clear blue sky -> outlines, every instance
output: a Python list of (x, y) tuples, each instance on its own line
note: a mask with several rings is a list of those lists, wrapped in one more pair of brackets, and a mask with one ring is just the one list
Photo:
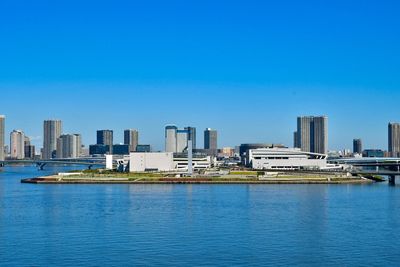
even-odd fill
[[(110, 128), (115, 130), (116, 142), (122, 142), (123, 128), (138, 128), (141, 133), (141, 143), (149, 143), (159, 149), (163, 148), (163, 127), (169, 123), (197, 126), (200, 132), (206, 127), (217, 128), (220, 133), (220, 146), (232, 146), (245, 142), (274, 142), (292, 145), (292, 133), (295, 129), (297, 115), (329, 115), (330, 149), (350, 148), (353, 137), (363, 138), (366, 147), (387, 148), (387, 122), (400, 120), (400, 1), (340, 1), (206, 1), (118, 1), (52, 1), (31, 1), (1, 0), (0, 5), (0, 70), (1, 114), (7, 115), (7, 132), (17, 127), (36, 139), (35, 144), (41, 144), (42, 120), (50, 118), (58, 118), (64, 121), (64, 132), (82, 132), (85, 144), (95, 143), (95, 129)], [(200, 133), (198, 143), (203, 144)]]

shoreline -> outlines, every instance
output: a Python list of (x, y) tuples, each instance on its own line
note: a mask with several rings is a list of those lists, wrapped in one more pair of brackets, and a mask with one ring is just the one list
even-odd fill
[(306, 179), (302, 178), (280, 179), (256, 180), (222, 180), (216, 180), (201, 178), (195, 178), (189, 179), (185, 178), (152, 180), (122, 180), (114, 179), (116, 180), (108, 179), (61, 179), (49, 176), (51, 177), (42, 177), (23, 179), (22, 178), (21, 183), (39, 184), (102, 184), (122, 184), (145, 185), (182, 184), (216, 185), (241, 185), (245, 184), (252, 185), (283, 184), (371, 184), (376, 182), (366, 179), (351, 179), (353, 178), (336, 180), (322, 179)]

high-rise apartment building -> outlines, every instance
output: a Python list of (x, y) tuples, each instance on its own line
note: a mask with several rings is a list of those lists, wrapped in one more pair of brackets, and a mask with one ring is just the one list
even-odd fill
[(293, 135), (294, 140), (293, 144), (294, 148), (300, 148), (299, 142), (298, 133), (296, 130)]
[(82, 135), (80, 134), (74, 134), (76, 139), (76, 149), (77, 157), (81, 157), (83, 153), (82, 148)]
[(197, 148), (196, 141), (197, 140), (196, 135), (196, 128), (194, 127), (190, 127), (191, 126), (183, 128), (188, 131), (188, 141), (192, 141), (192, 147), (194, 151)]
[(63, 134), (58, 138), (57, 143), (57, 158), (77, 158), (80, 156), (81, 152), (81, 135), (77, 134)]
[(23, 131), (19, 130), (13, 130), (10, 135), (10, 150), (11, 158), (14, 159), (24, 159), (25, 157), (25, 148), (24, 150), (25, 135)]
[(169, 125), (165, 127), (165, 151), (168, 152), (173, 152), (173, 153), (177, 152), (177, 133), (178, 129), (176, 126), (172, 125)]
[(360, 139), (354, 139), (353, 142), (353, 154), (362, 154), (363, 150), (362, 145), (362, 140)]
[(329, 153), (328, 152), (328, 118), (325, 116), (314, 117), (312, 116), (307, 116), (303, 117), (297, 117), (297, 144), (302, 151), (309, 152), (325, 154)]
[(108, 153), (112, 154), (113, 142), (113, 131), (111, 130), (98, 130), (97, 133), (97, 145), (109, 146), (108, 147)]
[(98, 130), (97, 133), (97, 144), (102, 145), (108, 145), (112, 146), (113, 144), (113, 131), (111, 130)]
[(25, 135), (24, 144), (24, 150), (25, 158), (28, 159), (34, 159), (35, 157), (35, 146), (31, 144), (30, 138), (29, 137)]
[(137, 130), (131, 129), (129, 129), (124, 131), (124, 143), (125, 145), (129, 145), (129, 152), (135, 152), (139, 143), (139, 133)]
[(189, 134), (188, 130), (177, 130), (176, 139), (176, 152), (180, 153), (183, 152), (187, 151), (188, 147)]
[(389, 123), (388, 128), (388, 150), (391, 157), (400, 157), (400, 123)]
[(209, 150), (211, 155), (217, 155), (218, 151), (218, 134), (216, 130), (212, 130), (211, 128), (207, 128), (204, 132), (204, 149)]
[(42, 158), (45, 159), (50, 159), (56, 157), (57, 143), (57, 139), (61, 136), (62, 130), (62, 121), (60, 120), (45, 120), (44, 123), (44, 132), (43, 145), (43, 149)]
[(165, 151), (168, 152), (179, 153), (186, 152), (188, 149), (189, 138), (195, 138), (195, 128), (191, 127), (187, 127), (184, 129), (178, 129), (176, 126), (172, 125), (168, 125), (165, 129)]
[(0, 161), (3, 161), (5, 158), (5, 117), (4, 115), (0, 115)]

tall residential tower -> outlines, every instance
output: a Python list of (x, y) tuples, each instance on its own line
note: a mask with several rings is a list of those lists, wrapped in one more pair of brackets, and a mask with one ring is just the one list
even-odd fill
[(77, 158), (81, 156), (82, 139), (80, 134), (62, 134), (59, 139), (58, 137), (57, 144), (57, 158)]
[(388, 149), (391, 157), (400, 157), (400, 123), (389, 123), (388, 128)]
[(0, 115), (0, 161), (3, 161), (5, 158), (5, 117), (4, 115)]
[(325, 116), (314, 117), (312, 116), (306, 116), (304, 117), (298, 117), (297, 122), (297, 144), (302, 151), (306, 152), (310, 152), (324, 154), (328, 154), (328, 118)]
[(43, 147), (43, 151), (42, 158), (45, 159), (50, 159), (56, 157), (57, 143), (57, 139), (61, 136), (62, 130), (62, 121), (60, 120), (45, 120), (44, 123), (44, 130)]
[(189, 141), (192, 141), (192, 149), (193, 147), (193, 140), (195, 143), (196, 133), (196, 129), (193, 127), (185, 127), (185, 129), (178, 129), (178, 127), (174, 125), (167, 125), (165, 129), (165, 152), (182, 153), (187, 152), (189, 148), (188, 147)]
[(211, 128), (207, 128), (204, 132), (204, 149), (206, 149), (210, 151), (210, 154), (215, 155), (219, 154), (218, 153), (218, 134), (216, 130), (212, 130)]
[(24, 147), (25, 139), (25, 135), (23, 131), (19, 130), (13, 130), (10, 135), (10, 144), (11, 158), (14, 159), (24, 159), (25, 157), (25, 145)]
[(176, 126), (172, 125), (167, 125), (165, 128), (165, 151), (168, 152), (173, 152), (173, 153), (177, 152), (177, 133), (178, 129)]
[(196, 135), (196, 128), (194, 127), (190, 127), (191, 126), (183, 128), (188, 131), (188, 141), (192, 141), (192, 146), (193, 150), (197, 148), (196, 141), (197, 140)]
[(109, 153), (112, 154), (113, 144), (113, 131), (111, 130), (98, 130), (97, 133), (97, 145), (100, 145), (107, 146), (108, 150)]
[(139, 133), (137, 130), (131, 129), (129, 129), (124, 131), (124, 143), (125, 145), (129, 145), (129, 152), (133, 152), (137, 151), (137, 147), (139, 143)]
[(176, 139), (176, 152), (179, 153), (184, 152), (188, 150), (189, 132), (188, 130), (177, 130)]
[(363, 151), (362, 146), (362, 140), (360, 139), (354, 139), (353, 142), (353, 154), (362, 154)]

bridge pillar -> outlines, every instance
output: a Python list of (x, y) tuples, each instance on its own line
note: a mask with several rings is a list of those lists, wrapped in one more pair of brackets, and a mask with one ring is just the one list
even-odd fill
[(395, 185), (396, 175), (390, 175), (389, 178), (389, 185)]
[(37, 162), (39, 163), (36, 163), (38, 170), (42, 170), (40, 171), (44, 170), (44, 168), (47, 164), (48, 163), (43, 163)]

